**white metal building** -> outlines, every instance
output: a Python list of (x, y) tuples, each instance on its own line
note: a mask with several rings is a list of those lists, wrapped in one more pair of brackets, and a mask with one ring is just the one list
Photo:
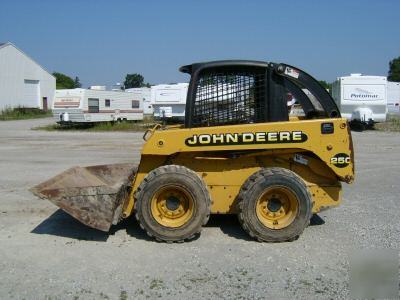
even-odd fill
[(0, 110), (9, 107), (15, 107), (19, 106), (30, 107), (34, 107), (44, 109), (51, 108), (52, 102), (54, 97), (56, 85), (56, 79), (40, 65), (11, 43), (0, 43)]

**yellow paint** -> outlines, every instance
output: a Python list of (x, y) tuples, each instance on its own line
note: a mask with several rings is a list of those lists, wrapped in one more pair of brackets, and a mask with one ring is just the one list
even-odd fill
[[(166, 187), (163, 187), (155, 193), (151, 201), (151, 211), (154, 218), (159, 224), (166, 227), (175, 228), (182, 226), (188, 222), (193, 215), (194, 205), (194, 201), (189, 192), (178, 186), (170, 186)], [(176, 202), (174, 207), (170, 207), (169, 202), (170, 201)]]
[[(259, 199), (257, 200), (256, 207), (256, 214), (259, 220), (262, 224), (268, 228), (273, 229), (281, 229), (286, 227), (290, 225), (295, 219), (299, 208), (299, 204), (296, 195), (292, 191), (285, 187), (271, 187), (266, 189)], [(273, 209), (271, 205), (274, 201), (278, 201), (280, 206), (279, 209)]]
[[(147, 135), (148, 139), (142, 150), (142, 155), (137, 174), (133, 182), (131, 195), (124, 205), (124, 217), (128, 217), (133, 212), (134, 202), (134, 193), (146, 175), (154, 169), (160, 166), (170, 164), (183, 165), (196, 172), (205, 181), (212, 200), (211, 213), (236, 213), (236, 198), (241, 187), (247, 178), (262, 168), (279, 167), (290, 169), (300, 176), (306, 182), (312, 196), (313, 204), (313, 212), (318, 212), (321, 208), (338, 205), (341, 200), (341, 180), (351, 184), (354, 178), (354, 160), (351, 137), (346, 119), (326, 119), (304, 120), (297, 118), (291, 118), (290, 122), (279, 122), (235, 125), (227, 126), (194, 128), (190, 129), (173, 127), (162, 130), (156, 128)], [(340, 153), (347, 154), (351, 158), (347, 167), (339, 168), (332, 164), (332, 157)], [(334, 134), (321, 134), (321, 123), (334, 123)], [(232, 144), (226, 145), (209, 145), (210, 142), (219, 143), (223, 140)], [(307, 140), (302, 142), (302, 134), (307, 136)], [(242, 136), (244, 144), (237, 144)]]

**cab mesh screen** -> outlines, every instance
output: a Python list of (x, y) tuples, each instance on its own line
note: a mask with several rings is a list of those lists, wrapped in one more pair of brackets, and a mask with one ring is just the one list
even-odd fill
[(193, 111), (192, 126), (197, 127), (225, 125), (228, 124), (238, 124), (262, 122), (263, 118), (262, 115), (264, 111), (265, 73), (252, 73), (242, 72), (238, 73), (234, 73), (212, 73), (204, 75), (199, 79)]

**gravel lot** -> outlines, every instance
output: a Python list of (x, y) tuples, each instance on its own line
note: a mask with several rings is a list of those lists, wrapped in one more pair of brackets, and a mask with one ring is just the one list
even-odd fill
[(267, 244), (249, 240), (234, 217), (217, 216), (212, 218), (199, 239), (183, 244), (164, 244), (148, 240), (133, 219), (113, 227), (109, 235), (85, 227), (47, 201), (41, 200), (29, 193), (29, 188), (72, 166), (122, 162), (138, 162), (142, 142), (140, 133), (100, 133), (31, 131), (31, 127), (51, 123), (50, 119), (37, 120), (0, 122), (0, 299), (144, 299), (148, 298), (187, 299), (221, 298), (228, 299), (271, 299), (348, 298), (348, 257), (352, 250), (366, 248), (384, 248), (399, 249), (400, 241), (400, 181), (400, 134), (375, 132), (353, 133), (356, 155), (356, 182), (352, 185), (344, 185), (344, 200), (342, 206), (320, 213), (297, 241), (289, 243)]

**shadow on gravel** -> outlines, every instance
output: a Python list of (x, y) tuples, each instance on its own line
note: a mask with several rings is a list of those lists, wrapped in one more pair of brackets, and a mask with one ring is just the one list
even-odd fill
[(95, 241), (105, 242), (111, 234), (113, 235), (120, 230), (125, 230), (131, 236), (139, 239), (152, 241), (140, 227), (134, 218), (130, 218), (119, 223), (118, 225), (112, 226), (109, 232), (105, 232), (91, 228), (81, 223), (65, 212), (63, 210), (59, 209), (30, 232), (37, 234), (45, 234), (76, 239), (78, 240)]
[[(80, 240), (105, 242), (111, 234), (111, 236), (121, 230), (126, 230), (127, 234), (137, 239), (156, 242), (155, 240), (147, 235), (140, 227), (134, 216), (129, 218), (112, 227), (108, 233), (93, 229), (81, 223), (65, 212), (63, 210), (59, 209), (36, 227), (30, 232), (36, 234), (44, 234), (70, 238)], [(237, 215), (212, 215), (206, 227), (219, 227), (223, 233), (235, 238), (245, 240), (252, 240), (242, 229), (237, 219)], [(188, 242), (194, 241), (198, 239), (199, 235), (189, 241)]]
[(238, 219), (237, 215), (211, 215), (206, 227), (219, 227), (223, 233), (224, 233), (231, 237), (238, 239), (249, 241), (254, 241), (248, 235), (242, 228), (238, 220)]
[(97, 241), (106, 241), (109, 235), (109, 234), (86, 226), (76, 220), (71, 216), (60, 209), (59, 209), (36, 227), (30, 232), (37, 234), (45, 234), (58, 236), (72, 238), (80, 240)]
[(325, 222), (321, 217), (316, 214), (313, 214), (313, 215), (310, 220), (310, 226), (316, 226), (325, 224)]
[(124, 220), (117, 225), (111, 227), (110, 234), (114, 234), (116, 232), (121, 229), (126, 229), (127, 234), (135, 238), (142, 240), (150, 241), (155, 242), (155, 240), (147, 235), (144, 230), (141, 229), (139, 224), (133, 216), (132, 216), (127, 219)]
[[(108, 233), (93, 229), (81, 223), (65, 212), (59, 209), (30, 232), (37, 234), (45, 234), (76, 239), (79, 240), (107, 242), (108, 237), (121, 230), (126, 230), (127, 234), (137, 239), (156, 242), (155, 240), (147, 235), (140, 227), (136, 220), (132, 217), (122, 221), (118, 225), (112, 226)], [(211, 215), (209, 221), (205, 227), (220, 228), (223, 233), (231, 237), (247, 241), (253, 241), (242, 228), (238, 220), (236, 215)], [(324, 225), (325, 221), (315, 213), (310, 220), (310, 226)], [(188, 242), (197, 240), (199, 236), (196, 237)]]

